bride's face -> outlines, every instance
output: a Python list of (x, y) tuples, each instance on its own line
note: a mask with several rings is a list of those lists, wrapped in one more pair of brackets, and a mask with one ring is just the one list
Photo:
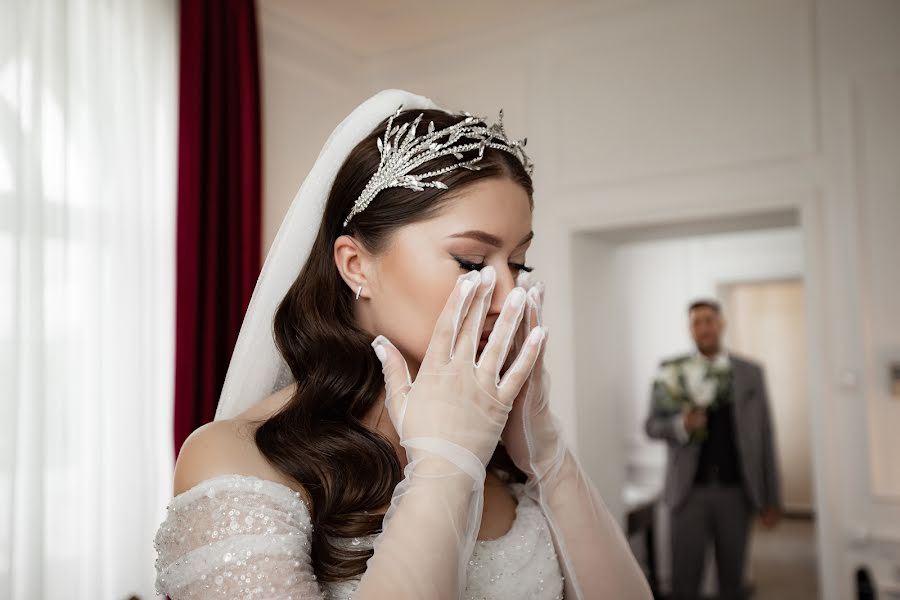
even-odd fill
[(470, 184), (456, 198), (449, 200), (438, 217), (401, 227), (394, 234), (386, 250), (373, 261), (373, 277), (369, 280), (370, 294), (367, 321), (373, 335), (384, 334), (405, 355), (411, 371), (417, 370), (426, 351), (437, 319), (454, 287), (458, 276), (476, 268), (491, 265), (496, 271), (496, 285), (484, 327), (485, 339), (480, 342), (479, 354), (508, 294), (516, 286), (516, 278), (526, 265), (526, 255), (532, 236), (532, 211), (527, 193), (523, 187), (506, 178), (490, 178)]

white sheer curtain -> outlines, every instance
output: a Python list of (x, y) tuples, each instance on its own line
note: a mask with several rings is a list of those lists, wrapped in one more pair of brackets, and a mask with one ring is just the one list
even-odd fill
[(177, 109), (177, 13), (175, 0), (0, 0), (0, 597), (17, 600), (153, 598), (154, 557), (152, 538), (171, 490), (171, 411), (174, 323), (175, 186)]

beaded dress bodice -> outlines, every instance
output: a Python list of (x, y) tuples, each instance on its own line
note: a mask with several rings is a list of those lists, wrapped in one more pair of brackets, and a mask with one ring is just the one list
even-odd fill
[[(275, 599), (279, 598), (335, 600), (349, 598), (359, 582), (359, 578), (337, 582), (320, 582), (313, 571), (310, 560), (312, 529), (308, 508), (297, 492), (281, 484), (249, 476), (225, 475), (202, 482), (172, 500), (155, 539), (157, 551), (157, 591), (175, 600), (209, 598)], [(477, 541), (467, 567), (466, 599), (521, 599), (546, 600), (563, 598), (563, 580), (546, 520), (538, 505), (524, 493), (524, 485), (512, 482), (509, 486), (518, 501), (514, 522), (510, 530), (498, 539)], [(349, 548), (371, 547), (376, 535), (359, 538), (337, 538), (336, 542)]]

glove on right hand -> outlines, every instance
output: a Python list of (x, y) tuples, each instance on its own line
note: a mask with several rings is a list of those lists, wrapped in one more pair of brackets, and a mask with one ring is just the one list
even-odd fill
[(525, 291), (517, 287), (510, 292), (477, 364), (475, 360), (479, 341), (495, 285), (494, 268), (486, 267), (480, 271), (461, 276), (437, 321), (433, 335), (414, 383), (402, 354), (386, 337), (378, 336), (372, 344), (382, 362), (386, 385), (386, 407), (411, 464), (430, 453), (442, 456), (476, 479), (484, 480), (484, 470), (496, 447), (513, 402), (530, 373), (538, 356), (544, 335), (543, 328), (536, 328), (521, 347), (501, 379), (500, 373), (509, 353), (524, 310)]

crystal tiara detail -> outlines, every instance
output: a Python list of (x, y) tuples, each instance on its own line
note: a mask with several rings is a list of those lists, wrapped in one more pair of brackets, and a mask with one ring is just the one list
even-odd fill
[[(510, 142), (503, 127), (503, 110), (499, 110), (499, 121), (489, 126), (485, 118), (475, 117), (467, 112), (461, 113), (466, 117), (457, 123), (444, 129), (436, 130), (433, 122), (429, 122), (427, 133), (417, 137), (416, 130), (422, 118), (422, 112), (413, 122), (393, 127), (393, 121), (401, 112), (402, 104), (389, 119), (383, 138), (377, 138), (377, 144), (381, 157), (378, 168), (369, 181), (343, 223), (344, 228), (355, 215), (365, 210), (378, 193), (388, 188), (399, 187), (420, 191), (427, 187), (443, 189), (449, 189), (447, 185), (438, 180), (424, 181), (457, 169), (481, 170), (477, 163), (483, 158), (484, 150), (489, 147), (505, 151), (517, 157), (530, 176), (535, 166), (523, 150), (528, 138)], [(418, 174), (410, 173), (430, 160), (451, 155), (461, 162), (436, 170)], [(479, 150), (477, 156), (463, 162), (463, 151)]]

